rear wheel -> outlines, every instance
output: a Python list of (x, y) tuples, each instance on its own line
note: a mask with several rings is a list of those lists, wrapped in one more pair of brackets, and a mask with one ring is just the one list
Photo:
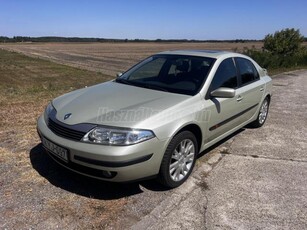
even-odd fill
[(267, 96), (262, 103), (262, 105), (261, 105), (257, 119), (253, 122), (252, 121), (251, 126), (257, 128), (262, 126), (265, 122), (267, 118), (269, 109), (269, 99)]
[(168, 146), (165, 153), (161, 164), (159, 176), (159, 181), (164, 185), (171, 188), (178, 187), (187, 180), (193, 169), (195, 164), (196, 158), (198, 152), (197, 141), (193, 133), (189, 131), (183, 131), (175, 136), (171, 141)]

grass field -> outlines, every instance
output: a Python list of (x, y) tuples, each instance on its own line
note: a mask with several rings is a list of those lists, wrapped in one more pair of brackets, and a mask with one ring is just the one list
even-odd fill
[(10, 135), (11, 129), (16, 130), (17, 127), (21, 133), (24, 129), (28, 133), (29, 129), (32, 130), (38, 116), (42, 111), (47, 102), (54, 97), (69, 91), (89, 85), (105, 81), (111, 79), (108, 76), (97, 73), (70, 67), (35, 58), (30, 58), (20, 54), (6, 51), (0, 49), (0, 104), (1, 108), (0, 113), (1, 141), (1, 145), (6, 145), (6, 138), (11, 139)]
[(77, 177), (53, 163), (47, 156), (39, 145), (39, 141), (36, 131), (36, 120), (49, 100), (68, 91), (108, 80), (108, 76), (59, 64), (6, 51), (0, 49), (0, 174), (0, 229), (28, 229), (33, 228), (42, 229), (46, 227), (53, 228), (57, 225), (61, 229), (70, 228), (89, 229), (102, 227), (111, 221), (124, 206), (127, 201), (125, 198), (102, 197), (106, 199), (96, 199), (99, 195), (98, 191), (103, 189), (104, 184), (98, 184), (82, 177)]

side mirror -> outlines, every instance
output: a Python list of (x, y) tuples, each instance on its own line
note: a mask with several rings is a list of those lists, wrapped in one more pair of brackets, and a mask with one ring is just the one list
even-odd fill
[(123, 73), (120, 72), (116, 74), (116, 76), (118, 79), (121, 75), (122, 76)]
[(235, 97), (235, 90), (231, 88), (221, 87), (211, 92), (210, 94), (212, 97), (225, 98), (231, 98)]

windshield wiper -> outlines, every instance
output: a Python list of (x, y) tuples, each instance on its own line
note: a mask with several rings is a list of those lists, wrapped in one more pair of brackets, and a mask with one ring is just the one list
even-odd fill
[(122, 78), (117, 78), (115, 81), (119, 83), (121, 83), (129, 85), (134, 85), (132, 82)]
[(168, 90), (162, 87), (156, 85), (146, 84), (138, 82), (133, 82), (122, 78), (118, 78), (114, 81), (116, 82), (125, 84), (130, 85), (141, 87), (152, 89), (168, 92)]
[(144, 88), (154, 89), (162, 91), (168, 92), (168, 90), (162, 87), (156, 85), (146, 84), (142, 84), (142, 86), (146, 87)]

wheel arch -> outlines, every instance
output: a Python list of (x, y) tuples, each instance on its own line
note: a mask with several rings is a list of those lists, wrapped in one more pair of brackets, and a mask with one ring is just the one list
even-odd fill
[(202, 142), (203, 135), (202, 134), (201, 128), (196, 124), (192, 123), (193, 124), (188, 124), (182, 127), (176, 132), (174, 136), (175, 136), (180, 133), (184, 131), (189, 131), (193, 133), (194, 134), (197, 141), (198, 151), (200, 151)]
[(268, 94), (264, 97), (267, 98), (268, 98), (269, 102), (270, 105), (271, 99), (271, 94)]

